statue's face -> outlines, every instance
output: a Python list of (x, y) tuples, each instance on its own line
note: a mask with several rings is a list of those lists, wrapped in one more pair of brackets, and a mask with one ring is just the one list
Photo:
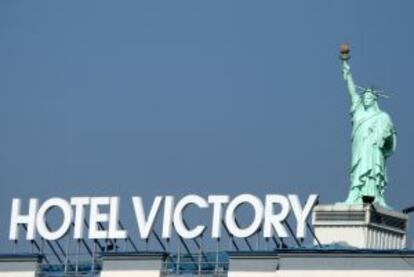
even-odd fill
[(368, 91), (363, 94), (363, 104), (365, 108), (369, 108), (370, 107), (374, 104), (376, 100), (376, 96), (370, 91)]

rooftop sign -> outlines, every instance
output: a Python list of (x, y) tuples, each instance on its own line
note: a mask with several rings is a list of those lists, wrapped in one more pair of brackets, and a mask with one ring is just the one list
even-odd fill
[[(120, 208), (120, 197), (73, 197), (67, 200), (60, 198), (51, 198), (40, 204), (39, 199), (31, 198), (26, 213), (21, 208), (22, 200), (17, 198), (12, 200), (9, 240), (15, 240), (19, 239), (19, 223), (27, 226), (26, 240), (34, 240), (37, 235), (46, 240), (57, 240), (66, 235), (73, 224), (73, 239), (125, 239), (129, 232), (138, 232), (141, 239), (147, 239), (162, 213), (162, 238), (171, 239), (173, 229), (181, 237), (185, 239), (191, 239), (201, 236), (207, 229), (207, 221), (211, 227), (209, 233), (212, 238), (220, 238), (222, 234), (222, 221), (232, 237), (245, 238), (256, 233), (259, 229), (263, 230), (263, 237), (269, 238), (275, 235), (282, 238), (290, 236), (283, 223), (292, 214), (296, 221), (296, 237), (301, 238), (305, 237), (306, 222), (318, 198), (316, 194), (309, 195), (304, 205), (302, 205), (297, 195), (291, 195), (267, 194), (263, 200), (251, 194), (242, 194), (232, 198), (227, 195), (211, 195), (206, 198), (192, 194), (183, 197), (177, 201), (174, 196), (156, 196), (148, 212), (144, 210), (143, 200), (139, 195), (131, 198), (136, 221), (137, 230), (124, 230), (118, 225)], [(211, 217), (200, 221), (204, 222), (191, 228), (186, 225), (183, 214), (185, 210), (192, 206), (199, 209), (211, 209)], [(250, 206), (254, 213), (253, 219), (244, 227), (238, 226), (236, 218), (236, 210), (243, 205)], [(60, 211), (62, 216), (58, 227), (52, 230), (47, 222), (47, 213), (54, 208)], [(84, 219), (88, 221), (89, 229), (86, 237), (84, 230)], [(103, 225), (107, 228), (103, 230), (98, 225)], [(280, 207), (276, 213), (275, 209), (276, 205)], [(88, 214), (88, 218), (84, 218)]]

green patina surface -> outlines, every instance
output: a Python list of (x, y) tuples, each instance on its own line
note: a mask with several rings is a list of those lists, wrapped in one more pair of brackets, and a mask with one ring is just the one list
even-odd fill
[(345, 202), (347, 204), (362, 204), (362, 196), (370, 196), (375, 198), (374, 202), (387, 207), (384, 195), (388, 183), (386, 165), (387, 158), (395, 151), (396, 145), (396, 134), (394, 126), (389, 115), (380, 109), (378, 105), (378, 93), (373, 89), (364, 89), (363, 93), (359, 94), (353, 79), (348, 62), (344, 58), (342, 66), (343, 77), (346, 83), (348, 92), (351, 99), (351, 106), (352, 134), (351, 138), (352, 144), (352, 159), (350, 173), (350, 189), (348, 197)]

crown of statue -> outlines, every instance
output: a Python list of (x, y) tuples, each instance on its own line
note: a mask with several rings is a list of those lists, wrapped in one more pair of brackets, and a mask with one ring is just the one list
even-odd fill
[(374, 87), (373, 86), (369, 87), (364, 87), (357, 85), (356, 86), (357, 88), (365, 94), (366, 93), (371, 93), (377, 97), (385, 98), (389, 98), (390, 96), (385, 92), (381, 90), (378, 90)]

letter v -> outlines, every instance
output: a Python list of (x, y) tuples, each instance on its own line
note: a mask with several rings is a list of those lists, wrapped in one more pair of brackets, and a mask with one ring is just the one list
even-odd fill
[(143, 239), (147, 239), (152, 229), (156, 218), (158, 214), (159, 208), (161, 204), (163, 197), (161, 196), (156, 196), (152, 205), (148, 218), (145, 217), (145, 213), (142, 198), (140, 197), (132, 197), (135, 213), (136, 219), (141, 238)]

